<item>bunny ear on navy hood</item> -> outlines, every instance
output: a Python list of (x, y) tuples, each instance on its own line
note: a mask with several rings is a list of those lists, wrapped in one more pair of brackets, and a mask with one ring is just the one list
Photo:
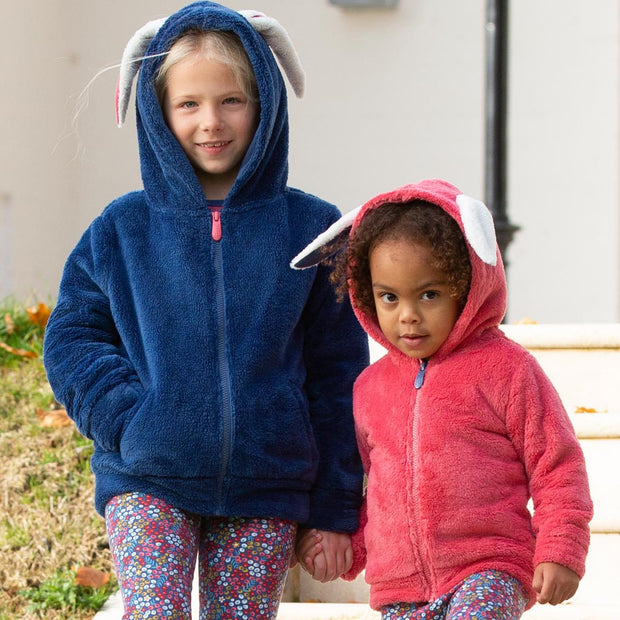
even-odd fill
[[(297, 97), (303, 97), (305, 86), (305, 74), (298, 56), (291, 39), (287, 32), (277, 20), (258, 11), (250, 10), (238, 11), (264, 39), (281, 65)], [(123, 52), (120, 67), (115, 99), (116, 117), (117, 126), (122, 128), (125, 119), (133, 83), (150, 44), (168, 18), (163, 18), (156, 20), (150, 21), (136, 31), (129, 40)]]

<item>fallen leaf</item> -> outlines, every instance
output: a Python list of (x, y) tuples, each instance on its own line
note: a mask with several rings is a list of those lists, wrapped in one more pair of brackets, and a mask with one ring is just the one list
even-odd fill
[(91, 567), (85, 567), (81, 566), (77, 568), (75, 580), (76, 585), (86, 586), (87, 587), (98, 588), (103, 586), (109, 582), (110, 574)]
[(49, 307), (45, 303), (39, 302), (36, 306), (32, 306), (26, 309), (29, 318), (32, 323), (41, 327), (45, 327), (49, 318), (51, 311)]
[(535, 324), (538, 322), (534, 320), (529, 317), (523, 317), (523, 318), (519, 320), (514, 324), (518, 325)]
[(8, 352), (21, 357), (34, 358), (38, 357), (37, 353), (35, 352), (22, 349), (18, 349), (10, 346), (4, 342), (0, 340), (0, 347)]
[(40, 419), (43, 426), (49, 428), (58, 428), (71, 425), (73, 422), (69, 417), (65, 409), (44, 410), (37, 407), (36, 411), (37, 415)]
[(15, 325), (13, 320), (10, 314), (6, 313), (4, 317), (4, 320), (7, 334), (10, 335), (14, 333), (15, 329)]
[(574, 412), (577, 413), (604, 413), (605, 411), (601, 412), (594, 408), (590, 408), (581, 406), (577, 406)]

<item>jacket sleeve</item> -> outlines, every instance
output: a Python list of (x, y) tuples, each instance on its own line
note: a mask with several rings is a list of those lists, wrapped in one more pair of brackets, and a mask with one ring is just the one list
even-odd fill
[(585, 561), (590, 539), (589, 523), (593, 514), (584, 457), (569, 418), (555, 389), (534, 358), (530, 356), (529, 361), (513, 383), (507, 421), (513, 442), (525, 465), (534, 506), (533, 525), (536, 541), (534, 567), (543, 562), (554, 562), (569, 568), (582, 577), (585, 571)]
[(44, 364), (51, 387), (58, 401), (66, 407), (68, 415), (74, 420), (79, 431), (106, 450), (116, 450), (122, 428), (128, 412), (141, 398), (143, 389), (131, 364), (121, 350), (120, 341), (111, 313), (108, 299), (104, 292), (104, 276), (98, 273), (97, 260), (101, 252), (94, 240), (96, 221), (84, 235), (67, 260), (62, 277), (58, 299), (46, 328), (44, 344)]
[[(341, 577), (347, 581), (352, 581), (358, 577), (361, 572), (365, 569), (367, 560), (367, 554), (365, 536), (365, 530), (368, 520), (368, 507), (365, 493), (363, 501), (360, 511), (359, 523), (357, 531), (352, 535), (351, 540), (353, 551), (353, 562), (351, 568)], [(369, 449), (363, 433), (356, 423), (356, 434), (358, 447), (365, 474), (368, 474), (370, 466)], [(356, 411), (355, 406), (355, 389), (354, 392), (354, 411)]]
[(360, 510), (358, 530), (352, 535), (351, 540), (353, 551), (353, 562), (351, 568), (341, 577), (347, 581), (353, 581), (359, 576), (366, 566), (367, 555), (365, 542), (364, 531), (367, 521), (367, 505), (365, 497)]
[(310, 418), (319, 455), (318, 471), (311, 495), (310, 517), (307, 526), (321, 529), (353, 533), (357, 530), (362, 491), (363, 472), (356, 444), (352, 412), (353, 383), (358, 375), (368, 363), (368, 339), (358, 323), (348, 301), (338, 303), (329, 280), (329, 268), (319, 265), (311, 293), (304, 312), (305, 330), (304, 355), (307, 374), (305, 387), (310, 407)]

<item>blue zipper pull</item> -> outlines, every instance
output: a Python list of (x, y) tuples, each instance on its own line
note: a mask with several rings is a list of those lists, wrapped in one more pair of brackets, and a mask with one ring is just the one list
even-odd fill
[(424, 382), (425, 371), (427, 366), (427, 360), (422, 360), (420, 367), (414, 381), (414, 386), (416, 389), (420, 389)]

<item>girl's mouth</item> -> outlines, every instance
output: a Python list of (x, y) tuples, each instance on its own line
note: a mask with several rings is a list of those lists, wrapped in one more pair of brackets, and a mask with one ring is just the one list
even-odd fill
[(198, 147), (204, 150), (211, 151), (219, 151), (223, 149), (229, 145), (232, 141), (218, 141), (220, 142), (197, 143), (197, 147)]

